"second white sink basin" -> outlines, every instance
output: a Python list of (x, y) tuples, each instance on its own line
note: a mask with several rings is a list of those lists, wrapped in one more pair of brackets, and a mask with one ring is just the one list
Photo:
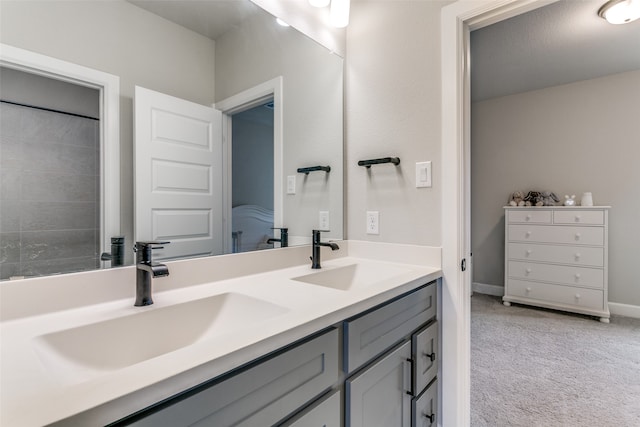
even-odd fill
[(367, 262), (332, 268), (323, 269), (317, 272), (293, 278), (293, 280), (310, 284), (332, 288), (345, 291), (351, 290), (356, 288), (370, 286), (376, 283), (399, 276), (410, 271), (409, 269), (380, 263)]
[(287, 309), (272, 303), (237, 293), (226, 293), (165, 307), (155, 307), (141, 308), (139, 313), (115, 318), (41, 336), (36, 341), (36, 349), (40, 358), (48, 369), (60, 373), (62, 378), (76, 382), (85, 380), (102, 373), (127, 367), (224, 334), (288, 311)]

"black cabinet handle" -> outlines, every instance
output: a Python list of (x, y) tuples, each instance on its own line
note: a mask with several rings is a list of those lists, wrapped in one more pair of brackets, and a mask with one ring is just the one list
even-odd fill
[(429, 418), (430, 423), (433, 423), (435, 421), (436, 417), (436, 415), (432, 413), (433, 414), (428, 415), (424, 414), (424, 415), (428, 420)]

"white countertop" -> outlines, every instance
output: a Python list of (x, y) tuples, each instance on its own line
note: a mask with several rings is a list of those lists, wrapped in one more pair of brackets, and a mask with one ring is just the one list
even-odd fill
[[(309, 263), (246, 275), (238, 274), (234, 277), (204, 283), (184, 284), (154, 294), (154, 305), (146, 307), (134, 307), (132, 298), (107, 298), (104, 302), (20, 316), (4, 319), (0, 324), (1, 352), (1, 390), (0, 424), (8, 426), (39, 426), (65, 420), (74, 425), (104, 424), (118, 419), (200, 383), (215, 377), (288, 344), (440, 277), (440, 249), (406, 245), (370, 244), (363, 242), (339, 242), (341, 249), (321, 263), (324, 271), (355, 264), (385, 266), (402, 270), (401, 274), (367, 285), (344, 290), (304, 283), (291, 279), (318, 271), (311, 269)], [(42, 349), (37, 349), (40, 337), (62, 330), (153, 310), (157, 310), (180, 303), (231, 292), (258, 299), (279, 306), (277, 314), (264, 320), (237, 327), (231, 323), (229, 332), (123, 368), (93, 372), (87, 375), (77, 375), (72, 368), (52, 369), (50, 360), (42, 357)], [(187, 271), (192, 261), (181, 261), (181, 266), (176, 263), (176, 271)], [(281, 252), (285, 255), (310, 252), (306, 247)], [(255, 259), (255, 254), (242, 258), (243, 254), (237, 254), (234, 259)], [(29, 304), (29, 301), (8, 301), (3, 303)], [(175, 281), (174, 265), (167, 263)], [(38, 286), (46, 286), (46, 280), (41, 280)], [(12, 298), (19, 299), (14, 294), (7, 292)]]

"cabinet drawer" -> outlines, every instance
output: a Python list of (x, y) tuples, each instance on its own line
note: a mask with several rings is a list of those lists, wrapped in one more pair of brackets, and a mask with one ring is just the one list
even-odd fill
[(414, 379), (415, 388), (414, 391), (417, 394), (424, 390), (424, 389), (437, 374), (438, 366), (438, 323), (434, 322), (412, 336), (412, 352), (415, 364)]
[(508, 276), (521, 279), (561, 283), (572, 285), (583, 286), (602, 289), (604, 284), (604, 269), (570, 266), (531, 263), (516, 261), (509, 261), (508, 266)]
[(524, 241), (550, 243), (556, 243), (580, 245), (593, 245), (602, 246), (604, 243), (604, 228), (600, 227), (594, 227), (568, 226), (564, 227), (560, 226), (530, 225), (508, 225), (508, 237), (509, 241)]
[(604, 211), (599, 210), (595, 211), (589, 210), (572, 210), (566, 211), (554, 211), (553, 216), (553, 222), (557, 224), (579, 224), (602, 225), (604, 224)]
[(346, 425), (350, 427), (409, 427), (411, 423), (411, 411), (410, 380), (409, 376), (410, 368), (408, 361), (411, 355), (411, 343), (407, 341), (403, 344), (345, 382), (345, 417)]
[(344, 369), (346, 373), (350, 373), (408, 336), (419, 327), (435, 316), (436, 312), (436, 285), (434, 281), (429, 285), (359, 317), (345, 321), (344, 326), (345, 352)]
[(438, 425), (437, 418), (438, 405), (437, 394), (437, 379), (419, 396), (412, 401), (412, 427), (429, 427)]
[(579, 308), (594, 309), (602, 311), (604, 298), (602, 290), (580, 288), (569, 286), (530, 282), (514, 279), (509, 279), (507, 286), (507, 296), (519, 297), (547, 302), (553, 304), (561, 304)]
[(327, 398), (325, 398), (319, 403), (304, 411), (303, 414), (297, 416), (293, 419), (285, 423), (280, 425), (280, 427), (341, 427), (342, 423), (341, 400), (342, 396), (340, 391), (336, 391)]
[(533, 261), (551, 262), (569, 264), (600, 267), (604, 266), (604, 247), (565, 246), (543, 245), (527, 243), (508, 243), (507, 255), (508, 259), (515, 259)]
[(517, 210), (509, 210), (508, 213), (508, 223), (545, 223), (550, 224), (552, 221), (552, 216), (551, 211), (545, 210), (540, 211), (530, 210), (525, 210), (521, 211)]
[(208, 387), (197, 393), (174, 404), (162, 409), (139, 421), (133, 425), (154, 427), (163, 426), (257, 426), (274, 425), (325, 391), (338, 381), (339, 373), (339, 336), (337, 328), (332, 330), (248, 369), (226, 380)]

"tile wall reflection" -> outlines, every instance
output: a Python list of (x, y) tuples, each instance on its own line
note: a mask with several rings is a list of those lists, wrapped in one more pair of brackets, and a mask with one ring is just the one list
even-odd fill
[(0, 104), (0, 279), (5, 280), (17, 276), (36, 276), (94, 269), (99, 267), (99, 226), (99, 168), (100, 162), (99, 121), (92, 119), (4, 103)]

